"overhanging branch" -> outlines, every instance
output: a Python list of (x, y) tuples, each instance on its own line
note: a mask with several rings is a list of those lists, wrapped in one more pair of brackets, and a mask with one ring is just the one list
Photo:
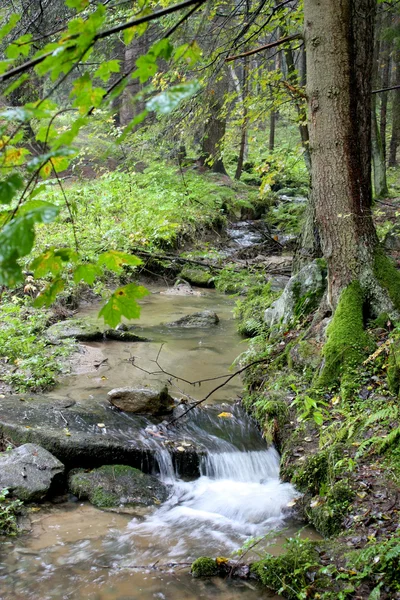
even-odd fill
[(280, 45), (293, 40), (302, 38), (302, 34), (298, 33), (288, 36), (287, 36), (278, 40), (262, 46), (256, 48), (252, 50), (235, 55), (229, 56), (225, 59), (225, 62), (229, 62), (245, 57), (253, 55), (260, 52)]

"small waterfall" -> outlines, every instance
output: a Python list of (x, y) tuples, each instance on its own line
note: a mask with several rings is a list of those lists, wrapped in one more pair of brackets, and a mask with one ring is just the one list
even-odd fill
[(177, 480), (177, 475), (173, 463), (172, 457), (170, 453), (166, 448), (159, 446), (155, 453), (155, 460), (157, 464), (158, 470), (155, 474), (164, 482), (171, 482)]
[(259, 451), (210, 453), (202, 459), (200, 467), (201, 469), (201, 474), (212, 479), (227, 479), (238, 482), (246, 482), (263, 483), (270, 479), (279, 477), (279, 456), (276, 450), (272, 446), (268, 449)]

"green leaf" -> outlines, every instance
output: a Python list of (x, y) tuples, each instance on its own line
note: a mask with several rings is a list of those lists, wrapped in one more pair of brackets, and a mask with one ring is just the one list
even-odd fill
[(23, 188), (23, 181), (20, 175), (14, 173), (4, 180), (0, 182), (0, 204), (10, 204), (17, 192)]
[(29, 43), (32, 38), (32, 34), (26, 34), (11, 43), (6, 49), (6, 56), (13, 59), (17, 58), (21, 55), (26, 57), (29, 53), (31, 48), (31, 44)]
[(95, 77), (99, 77), (102, 81), (107, 82), (109, 79), (112, 73), (116, 73), (120, 72), (120, 64), (118, 60), (111, 60), (106, 62), (101, 64), (101, 65), (96, 71), (94, 75)]
[(141, 83), (145, 83), (148, 79), (152, 77), (157, 73), (158, 69), (157, 63), (155, 61), (157, 57), (147, 54), (139, 57), (136, 61), (137, 70), (132, 74), (132, 77), (138, 77)]
[(181, 60), (191, 65), (195, 64), (201, 59), (202, 55), (202, 51), (196, 41), (193, 41), (190, 43), (183, 44), (177, 48), (174, 52), (174, 59), (177, 63), (180, 59)]
[(20, 77), (16, 80), (11, 83), (2, 93), (3, 96), (7, 96), (20, 87), (24, 82), (30, 78), (30, 76), (27, 72)]
[(14, 13), (9, 16), (8, 18), (8, 22), (0, 29), (0, 42), (7, 35), (8, 35), (20, 20), (21, 16), (20, 14)]
[(89, 264), (82, 264), (77, 267), (74, 273), (73, 278), (76, 284), (83, 280), (85, 282), (89, 285), (93, 284), (96, 278), (101, 272), (100, 268), (96, 265), (88, 263)]
[(0, 233), (0, 284), (8, 286), (13, 286), (17, 282), (22, 280), (22, 274), (18, 259), (29, 254), (33, 246), (35, 235), (34, 227), (36, 223), (47, 223), (53, 221), (59, 211), (58, 207), (43, 201), (29, 201), (20, 208), (16, 217), (4, 226)]
[(44, 306), (49, 307), (54, 301), (59, 293), (64, 289), (65, 285), (65, 281), (61, 278), (57, 278), (51, 283), (38, 295), (33, 304), (37, 309)]
[(89, 4), (89, 0), (66, 0), (65, 4), (70, 8), (72, 8), (79, 12), (86, 8)]
[(121, 271), (124, 265), (137, 266), (143, 262), (139, 258), (133, 255), (114, 250), (111, 250), (106, 252), (99, 255), (97, 265), (104, 266), (108, 269), (117, 273)]
[(112, 327), (116, 327), (123, 317), (130, 319), (138, 318), (140, 315), (140, 307), (136, 301), (136, 300), (149, 294), (148, 290), (142, 286), (138, 286), (133, 283), (117, 289), (112, 295), (107, 303), (103, 307), (99, 313), (98, 317), (103, 317), (105, 322)]
[(172, 112), (182, 101), (191, 97), (200, 90), (200, 85), (198, 81), (193, 81), (184, 83), (174, 86), (163, 92), (155, 96), (146, 103), (147, 110), (165, 114)]
[(30, 267), (34, 272), (34, 276), (37, 278), (41, 278), (50, 273), (56, 275), (62, 271), (63, 263), (75, 259), (76, 252), (69, 249), (62, 249), (58, 250), (54, 248), (50, 248), (33, 260)]
[(156, 42), (149, 50), (149, 54), (154, 55), (155, 58), (162, 58), (168, 61), (173, 52), (174, 48), (172, 44), (168, 38), (164, 38)]

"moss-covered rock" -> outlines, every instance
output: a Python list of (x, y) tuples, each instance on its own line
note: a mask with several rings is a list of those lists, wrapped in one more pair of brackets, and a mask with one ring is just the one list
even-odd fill
[(84, 322), (78, 319), (70, 319), (58, 322), (51, 326), (47, 329), (46, 336), (52, 344), (59, 344), (62, 340), (71, 338), (80, 341), (95, 341), (103, 339), (104, 335), (103, 331), (99, 327), (96, 323)]
[(393, 302), (394, 308), (398, 311), (400, 311), (400, 273), (392, 261), (380, 248), (375, 255), (374, 270), (376, 278), (383, 288), (387, 290), (391, 301)]
[(106, 465), (88, 472), (81, 469), (75, 469), (71, 471), (68, 480), (70, 491), (80, 499), (87, 499), (93, 504), (101, 508), (107, 508), (149, 506), (157, 505), (166, 500), (168, 496), (168, 488), (156, 478), (145, 474), (137, 469), (124, 465)]
[(373, 344), (372, 340), (365, 330), (363, 310), (365, 300), (363, 291), (358, 281), (354, 281), (341, 293), (337, 307), (332, 320), (327, 329), (327, 342), (324, 347), (323, 354), (325, 364), (317, 382), (319, 386), (330, 386), (342, 382), (342, 390), (349, 394), (355, 381), (353, 377), (354, 371), (373, 349)]
[(397, 341), (391, 345), (390, 350), (387, 373), (387, 381), (389, 389), (394, 395), (399, 395), (400, 389), (400, 343)]
[(193, 577), (198, 578), (203, 578), (212, 577), (218, 575), (218, 568), (217, 564), (215, 560), (209, 557), (200, 557), (192, 563), (191, 569), (191, 573)]
[(199, 267), (194, 267), (186, 265), (179, 274), (178, 278), (186, 281), (193, 285), (200, 287), (214, 287), (213, 280), (213, 276), (210, 270), (205, 268)]

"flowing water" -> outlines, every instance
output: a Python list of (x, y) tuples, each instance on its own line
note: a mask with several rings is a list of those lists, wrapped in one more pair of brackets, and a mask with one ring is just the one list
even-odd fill
[[(178, 435), (185, 440), (196, 440), (205, 450), (200, 457), (200, 477), (189, 482), (178, 474), (162, 437), (151, 438), (156, 447), (156, 472), (170, 487), (170, 497), (166, 502), (144, 514), (119, 514), (101, 511), (85, 503), (72, 502), (46, 507), (32, 514), (33, 530), (31, 534), (4, 543), (0, 551), (0, 600), (90, 600), (148, 600), (152, 599), (185, 600), (215, 597), (224, 600), (248, 600), (277, 597), (255, 587), (256, 583), (214, 579), (201, 582), (190, 577), (188, 563), (200, 556), (229, 556), (249, 538), (269, 535), (259, 546), (278, 553), (285, 537), (299, 528), (288, 519), (286, 506), (296, 494), (292, 486), (279, 481), (279, 457), (275, 449), (266, 445), (255, 426), (233, 401), (240, 389), (240, 381), (221, 389), (207, 408), (197, 410), (178, 426)], [(153, 289), (153, 293), (143, 304), (143, 312), (138, 327), (153, 342), (136, 344), (117, 342), (86, 344), (73, 374), (64, 379), (56, 393), (91, 404), (104, 397), (108, 390), (115, 386), (152, 384), (169, 379), (164, 373), (151, 375), (133, 367), (132, 360), (148, 371), (160, 370), (152, 363), (164, 343), (159, 359), (164, 370), (177, 375), (188, 382), (217, 376), (228, 371), (231, 361), (245, 348), (236, 333), (232, 317), (232, 300), (210, 291), (201, 296), (186, 297), (166, 296)], [(171, 329), (162, 324), (186, 314), (207, 308), (216, 310), (222, 321), (213, 329), (189, 330)], [(205, 395), (220, 381), (206, 382), (200, 388), (175, 379), (174, 395)], [(218, 417), (220, 410), (231, 413), (231, 418)], [(83, 313), (84, 318), (93, 318), (92, 309)], [(246, 558), (254, 558), (257, 547)]]

